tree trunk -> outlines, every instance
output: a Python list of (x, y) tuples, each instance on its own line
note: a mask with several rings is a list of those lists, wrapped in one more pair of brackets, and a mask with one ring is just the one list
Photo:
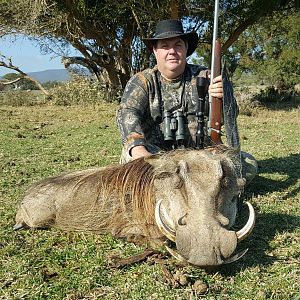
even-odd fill
[(170, 15), (171, 19), (179, 19), (179, 5), (178, 0), (171, 0), (170, 7)]
[(120, 81), (120, 79), (118, 75), (116, 64), (114, 58), (111, 58), (107, 64), (104, 67), (106, 71), (108, 78), (108, 82), (106, 82), (107, 92), (107, 100), (110, 102), (114, 101), (116, 99), (120, 96), (119, 94), (122, 87)]

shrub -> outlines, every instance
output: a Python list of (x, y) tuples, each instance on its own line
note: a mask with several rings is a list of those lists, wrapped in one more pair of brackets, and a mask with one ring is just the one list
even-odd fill
[(276, 88), (273, 86), (268, 86), (265, 90), (260, 90), (259, 94), (255, 95), (255, 100), (256, 100), (263, 104), (273, 103), (280, 102), (289, 101), (294, 93), (295, 93), (293, 89), (294, 88), (288, 89), (282, 89)]
[(45, 94), (38, 90), (31, 91), (31, 90), (26, 91), (22, 90), (9, 90), (4, 92), (0, 92), (0, 105), (21, 106), (29, 106), (38, 105), (46, 103), (49, 99)]
[(45, 89), (49, 89), (57, 87), (62, 85), (65, 83), (58, 81), (48, 81), (42, 84)]
[(239, 113), (242, 115), (252, 116), (257, 110), (261, 105), (260, 104), (254, 97), (255, 93), (255, 90), (251, 90), (248, 86), (244, 88), (236, 89), (235, 92), (235, 96), (237, 100), (239, 108)]
[(106, 101), (106, 92), (105, 88), (99, 82), (91, 80), (90, 78), (81, 76), (76, 76), (71, 80), (62, 85), (50, 89), (51, 97), (53, 103), (59, 105), (73, 105), (95, 104), (101, 102)]

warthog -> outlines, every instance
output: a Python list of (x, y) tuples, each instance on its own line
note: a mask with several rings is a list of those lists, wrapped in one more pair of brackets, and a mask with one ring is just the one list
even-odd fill
[(29, 188), (17, 211), (15, 230), (23, 227), (42, 228), (53, 226), (67, 230), (75, 230), (92, 231), (100, 233), (110, 233), (118, 237), (146, 237), (150, 243), (155, 240), (170, 245), (166, 248), (176, 257), (193, 265), (204, 267), (221, 265), (235, 260), (238, 256), (233, 255), (238, 241), (246, 237), (251, 231), (254, 225), (254, 210), (249, 203), (250, 212), (248, 222), (242, 229), (236, 232), (230, 229), (235, 222), (237, 208), (236, 197), (241, 191), (244, 185), (244, 181), (240, 176), (240, 171), (237, 152), (226, 149), (206, 149), (204, 150), (175, 150), (164, 154), (138, 159), (124, 165), (92, 169), (70, 173), (42, 180)]

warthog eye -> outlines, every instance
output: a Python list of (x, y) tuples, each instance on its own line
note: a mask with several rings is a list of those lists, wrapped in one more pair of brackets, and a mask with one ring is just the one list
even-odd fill
[(172, 186), (172, 188), (177, 189), (181, 189), (184, 183), (184, 182), (180, 175), (175, 174), (170, 172), (162, 172), (156, 175), (156, 179), (163, 180), (167, 179), (171, 180)]
[(174, 180), (173, 181), (175, 190), (176, 189), (181, 189), (184, 183), (183, 179), (179, 176), (173, 176)]
[(162, 172), (156, 175), (156, 179), (163, 179), (170, 178), (172, 175), (172, 173), (168, 172)]

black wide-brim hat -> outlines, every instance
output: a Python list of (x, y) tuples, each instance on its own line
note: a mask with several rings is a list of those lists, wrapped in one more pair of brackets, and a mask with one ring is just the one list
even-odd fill
[(171, 20), (163, 20), (158, 23), (156, 29), (155, 33), (152, 38), (144, 38), (142, 39), (145, 44), (152, 53), (153, 49), (153, 45), (159, 40), (172, 38), (177, 37), (181, 38), (187, 41), (188, 45), (187, 56), (189, 56), (194, 52), (197, 47), (198, 41), (198, 37), (197, 33), (193, 31), (185, 33), (183, 29), (182, 22), (179, 20), (175, 20), (169, 19)]

